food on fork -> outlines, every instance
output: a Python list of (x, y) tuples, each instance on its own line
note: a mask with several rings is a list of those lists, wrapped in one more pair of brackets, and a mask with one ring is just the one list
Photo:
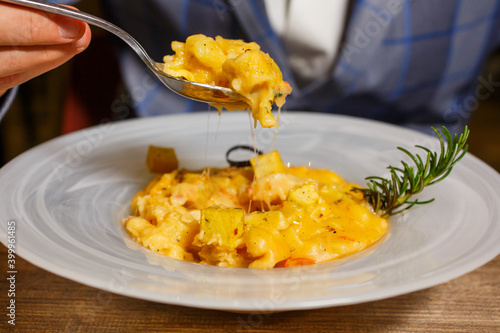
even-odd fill
[(175, 54), (165, 56), (163, 71), (173, 76), (200, 83), (230, 88), (241, 95), (246, 103), (238, 106), (221, 105), (213, 105), (221, 111), (222, 107), (232, 110), (240, 110), (251, 109), (255, 127), (258, 121), (263, 128), (278, 127), (278, 121), (272, 113), (272, 107), (274, 103), (280, 108), (284, 105), (286, 97), (292, 90), (289, 84), (283, 80), (282, 74), (275, 62), (268, 54), (260, 50), (260, 46), (253, 42), (249, 43), (239, 40), (225, 39), (219, 36), (213, 38), (200, 34), (188, 37), (185, 43), (176, 41), (172, 42), (172, 48)]

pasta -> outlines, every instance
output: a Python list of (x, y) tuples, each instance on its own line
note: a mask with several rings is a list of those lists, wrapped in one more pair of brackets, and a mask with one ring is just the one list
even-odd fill
[(344, 257), (365, 249), (376, 242), (386, 233), (388, 226), (387, 220), (376, 215), (359, 191), (352, 191), (353, 186), (332, 171), (301, 166), (286, 166), (277, 151), (252, 158), (249, 167), (230, 167), (219, 169), (207, 169), (196, 172), (181, 169), (158, 175), (148, 186), (136, 194), (132, 201), (132, 215), (122, 221), (129, 235), (139, 243), (159, 253), (182, 260), (220, 266), (266, 269), (272, 268), (314, 264)]
[(284, 81), (280, 70), (274, 61), (268, 54), (261, 51), (259, 45), (255, 43), (247, 43), (241, 40), (225, 39), (219, 36), (214, 39), (201, 34), (189, 36), (185, 43), (174, 41), (171, 46), (175, 54), (164, 56), (164, 71), (170, 75), (201, 83), (230, 88), (242, 95), (246, 103), (242, 105), (233, 107), (226, 105), (213, 105), (221, 111), (222, 106), (231, 110), (240, 110), (251, 108), (256, 127), (258, 121), (264, 128), (277, 127), (279, 123), (271, 112), (273, 103), (280, 107), (285, 103), (286, 96), (290, 94), (292, 89), (288, 83)]

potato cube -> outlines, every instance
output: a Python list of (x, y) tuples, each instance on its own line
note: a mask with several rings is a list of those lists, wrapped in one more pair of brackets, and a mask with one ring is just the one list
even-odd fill
[(254, 170), (256, 178), (261, 178), (267, 175), (275, 173), (284, 173), (286, 169), (278, 152), (279, 151), (272, 151), (272, 152), (255, 157), (250, 160), (252, 166)]
[(239, 208), (232, 208), (210, 207), (201, 210), (200, 228), (200, 232), (197, 237), (198, 245), (214, 245), (225, 250), (233, 250), (242, 242), (241, 237), (243, 233), (243, 223), (244, 211)]
[(315, 185), (311, 183), (307, 183), (302, 186), (296, 188), (290, 191), (288, 195), (288, 199), (289, 201), (297, 203), (301, 205), (310, 205), (314, 204), (319, 201), (319, 196)]
[(271, 233), (277, 232), (278, 230), (282, 230), (288, 227), (290, 223), (285, 218), (281, 211), (269, 211), (265, 212), (257, 211), (245, 216), (244, 220), (245, 228), (248, 230), (257, 227), (265, 230)]
[(171, 172), (178, 169), (179, 165), (175, 152), (174, 148), (159, 147), (150, 145), (148, 151), (146, 161), (149, 171), (153, 173), (166, 173)]

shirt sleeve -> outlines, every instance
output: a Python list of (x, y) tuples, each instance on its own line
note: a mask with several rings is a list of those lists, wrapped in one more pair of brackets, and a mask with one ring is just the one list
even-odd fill
[(0, 123), (12, 104), (17, 93), (18, 87), (14, 87), (6, 92), (1, 98), (0, 96)]

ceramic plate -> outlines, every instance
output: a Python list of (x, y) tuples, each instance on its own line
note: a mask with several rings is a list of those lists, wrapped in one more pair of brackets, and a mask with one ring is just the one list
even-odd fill
[(175, 147), (182, 167), (226, 166), (225, 152), (235, 144), (256, 144), (267, 152), (273, 143), (287, 163), (332, 169), (350, 181), (364, 185), (364, 177), (371, 175), (387, 175), (387, 164), (397, 165), (404, 156), (395, 147), (401, 146), (412, 149), (417, 144), (439, 150), (438, 142), (435, 137), (383, 123), (347, 117), (307, 113), (287, 113), (282, 115), (281, 126), (274, 141), (274, 130), (253, 130), (248, 115), (242, 112), (224, 112), (221, 117), (214, 113), (203, 113), (134, 120), (99, 126), (57, 138), (22, 154), (0, 170), (0, 224), (1, 240), (6, 245), (8, 221), (16, 221), (17, 255), (50, 272), (86, 285), (123, 295), (158, 302), (195, 307), (237, 311), (277, 311), (318, 308), (352, 304), (386, 298), (434, 286), (469, 272), (486, 263), (500, 253), (500, 214), (500, 175), (469, 153), (446, 180), (427, 189), (419, 198), (436, 198), (435, 202), (414, 208), (403, 215), (390, 219), (390, 230), (383, 240), (366, 251), (338, 261), (303, 267), (258, 270), (214, 267), (179, 261), (153, 253), (137, 244), (125, 233), (120, 220), (128, 214), (131, 197), (152, 179), (145, 166), (145, 158), (149, 144)]

